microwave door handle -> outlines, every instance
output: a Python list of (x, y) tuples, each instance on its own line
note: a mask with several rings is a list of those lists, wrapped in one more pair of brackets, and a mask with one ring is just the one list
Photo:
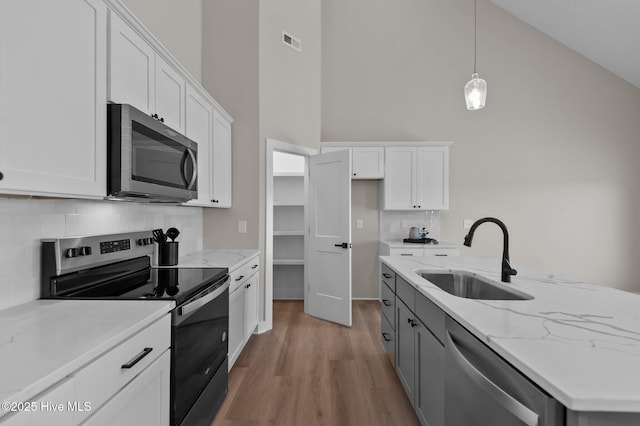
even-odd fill
[(186, 149), (183, 154), (181, 159), (180, 166), (181, 173), (181, 177), (186, 188), (188, 189), (189, 185), (189, 183), (186, 176), (186, 161), (189, 151), (190, 150)]
[(193, 171), (191, 179), (187, 187), (187, 189), (192, 190), (196, 182), (197, 176), (197, 163), (196, 158), (194, 152), (190, 149), (186, 150), (192, 162), (193, 167)]

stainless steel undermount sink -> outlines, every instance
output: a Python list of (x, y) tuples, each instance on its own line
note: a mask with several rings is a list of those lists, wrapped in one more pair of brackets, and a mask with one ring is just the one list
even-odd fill
[(424, 272), (417, 272), (421, 277), (445, 291), (455, 296), (470, 299), (493, 300), (532, 300), (533, 297), (525, 293), (515, 289), (504, 288), (500, 285), (470, 272), (462, 271)]

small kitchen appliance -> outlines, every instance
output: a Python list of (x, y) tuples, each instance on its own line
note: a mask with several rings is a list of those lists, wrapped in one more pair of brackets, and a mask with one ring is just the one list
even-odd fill
[(153, 231), (41, 240), (41, 299), (96, 299), (115, 300), (130, 299), (143, 301), (165, 299), (176, 301), (176, 308), (172, 310), (170, 393), (171, 409), (171, 425), (210, 424), (226, 395), (228, 378), (229, 283), (228, 268), (153, 268), (150, 259), (155, 248)]
[(108, 171), (107, 192), (109, 198), (126, 199), (138, 201), (180, 203), (197, 198), (197, 143), (191, 140), (167, 126), (156, 117), (150, 116), (128, 104), (109, 104), (107, 108), (108, 114), (107, 145), (107, 167)]

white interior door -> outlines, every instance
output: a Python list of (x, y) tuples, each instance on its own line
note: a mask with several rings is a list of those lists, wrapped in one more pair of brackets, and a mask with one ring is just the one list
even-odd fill
[(351, 151), (343, 150), (309, 157), (309, 200), (308, 205), (309, 237), (305, 262), (307, 269), (306, 304), (306, 312), (315, 317), (348, 326), (352, 326), (351, 292)]

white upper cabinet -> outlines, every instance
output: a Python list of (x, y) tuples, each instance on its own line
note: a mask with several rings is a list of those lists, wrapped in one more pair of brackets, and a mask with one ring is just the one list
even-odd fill
[(232, 120), (213, 99), (180, 66), (175, 64), (170, 55), (132, 19), (127, 21), (114, 11), (110, 13), (109, 59), (109, 101), (116, 103), (128, 103), (148, 114), (198, 143), (198, 198), (190, 201), (185, 205), (231, 208), (231, 126)]
[(211, 185), (212, 189), (211, 193), (213, 206), (225, 208), (231, 207), (232, 201), (232, 150), (231, 127), (231, 122), (219, 112), (214, 109), (213, 133), (212, 156), (213, 154), (211, 169), (212, 180)]
[(106, 194), (106, 108), (107, 6), (100, 0), (61, 0), (53, 2), (49, 0), (2, 0), (0, 7), (0, 193), (63, 196), (86, 198), (103, 198)]
[(384, 210), (445, 210), (449, 208), (448, 146), (440, 146), (436, 147), (385, 147)]
[(345, 150), (351, 151), (352, 161), (352, 180), (363, 179), (384, 179), (384, 147), (357, 147), (335, 146), (323, 146), (320, 151), (323, 153)]
[(413, 210), (417, 208), (416, 197), (416, 149), (411, 147), (399, 148), (385, 148), (385, 168), (384, 191), (384, 210)]
[(115, 13), (110, 13), (109, 62), (109, 101), (116, 103), (123, 103), (130, 104), (163, 122), (171, 128), (184, 133), (186, 80), (160, 56), (156, 54), (154, 50), (137, 32)]
[(212, 205), (211, 186), (211, 164), (212, 160), (211, 143), (213, 139), (213, 120), (214, 110), (213, 106), (206, 98), (202, 96), (191, 86), (187, 84), (186, 97), (186, 118), (185, 135), (194, 141), (198, 144), (198, 151), (197, 155), (198, 163), (198, 176), (197, 180), (198, 198), (185, 204), (190, 205), (208, 206)]
[(114, 103), (130, 104), (140, 110), (152, 115), (155, 107), (155, 53), (151, 46), (133, 29), (115, 13), (111, 11), (109, 19), (109, 87), (108, 100)]
[(449, 157), (449, 149), (441, 147), (424, 147), (417, 148), (416, 165), (416, 201), (420, 209), (433, 210), (447, 210), (449, 207), (449, 175), (448, 171)]
[(160, 56), (156, 55), (155, 60), (155, 108), (154, 113), (157, 114), (164, 123), (173, 129), (181, 132), (185, 132), (185, 99), (186, 83), (185, 79), (163, 60)]
[(352, 179), (384, 179), (384, 148), (352, 148)]

